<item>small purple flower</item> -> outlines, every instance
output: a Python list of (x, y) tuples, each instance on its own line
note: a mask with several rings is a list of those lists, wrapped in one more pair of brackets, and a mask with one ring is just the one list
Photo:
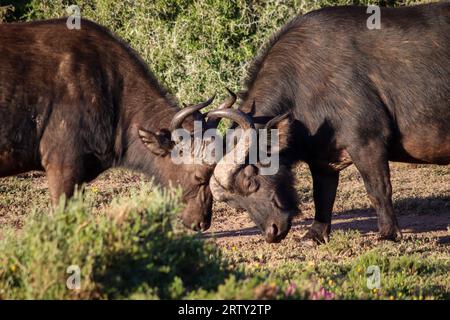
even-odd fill
[(295, 294), (297, 287), (297, 285), (293, 282), (292, 282), (286, 287), (285, 292), (285, 296), (288, 297), (293, 296)]
[(335, 294), (326, 290), (325, 288), (321, 287), (319, 291), (313, 292), (311, 297), (313, 301), (314, 300), (330, 300), (334, 299), (335, 295)]

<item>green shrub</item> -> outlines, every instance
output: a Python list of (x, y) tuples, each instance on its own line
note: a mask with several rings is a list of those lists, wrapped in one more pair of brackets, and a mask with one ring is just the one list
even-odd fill
[[(150, 191), (145, 188), (126, 201), (116, 201), (103, 212), (96, 212), (91, 209), (92, 205), (79, 194), (64, 207), (64, 203), (52, 214), (42, 212), (34, 213), (21, 231), (13, 230), (7, 231), (0, 243), (0, 294), (1, 298), (16, 299), (119, 298), (136, 297), (159, 298), (177, 298), (183, 296), (187, 290), (193, 290), (200, 287), (208, 290), (218, 285), (225, 277), (225, 269), (220, 254), (213, 246), (185, 233), (174, 226), (174, 215), (179, 209), (178, 198), (174, 192)], [(81, 273), (81, 290), (68, 290), (65, 283), (70, 275), (65, 272), (70, 265), (79, 266)]]
[(214, 93), (218, 94), (218, 100), (226, 97), (225, 86), (238, 91), (245, 76), (250, 62), (261, 46), (267, 42), (268, 38), (290, 19), (296, 15), (326, 6), (350, 4), (366, 4), (370, 3), (393, 6), (426, 1), (407, 0), (403, 1), (387, 0), (370, 1), (366, 0), (191, 0), (130, 0), (124, 1), (102, 0), (31, 0), (26, 4), (22, 1), (16, 10), (23, 13), (21, 17), (28, 20), (45, 19), (66, 16), (65, 8), (70, 4), (77, 4), (81, 9), (81, 16), (90, 19), (108, 27), (126, 41), (140, 54), (163, 84), (167, 86), (181, 101), (187, 103), (202, 100)]
[[(170, 299), (174, 298), (191, 299), (416, 299), (447, 299), (450, 286), (448, 258), (430, 256), (425, 259), (419, 253), (403, 255), (390, 243), (371, 250), (349, 255), (349, 250), (354, 251), (359, 234), (355, 233), (336, 232), (329, 243), (313, 250), (320, 258), (279, 263), (276, 267), (267, 265), (258, 268), (233, 262), (216, 245), (178, 227), (174, 216), (180, 207), (178, 200), (179, 192), (154, 190), (142, 186), (141, 191), (113, 200), (112, 204), (93, 209), (94, 196), (88, 192), (78, 194), (66, 204), (62, 203), (52, 214), (43, 209), (30, 215), (22, 230), (2, 229), (3, 236), (0, 241), (0, 299)], [(368, 289), (366, 270), (371, 265), (379, 266), (381, 273), (381, 289)], [(78, 290), (69, 290), (65, 284), (71, 275), (68, 271), (68, 266), (79, 266), (82, 287)], [(258, 257), (258, 252), (241, 253)]]

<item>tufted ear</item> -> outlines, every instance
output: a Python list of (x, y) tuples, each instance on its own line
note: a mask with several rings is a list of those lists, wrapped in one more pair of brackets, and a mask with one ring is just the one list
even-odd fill
[(156, 133), (141, 128), (137, 131), (141, 140), (144, 144), (150, 151), (156, 155), (160, 156), (164, 156), (171, 152), (174, 145), (174, 143), (171, 139), (171, 135), (169, 130), (165, 129), (161, 129)]
[(289, 112), (288, 112), (281, 115), (277, 116), (272, 119), (266, 124), (265, 128), (269, 130), (272, 129), (278, 129), (278, 134), (279, 142), (277, 148), (271, 148), (271, 152), (281, 152), (287, 148), (291, 139), (292, 133), (292, 127), (294, 120), (293, 115)]

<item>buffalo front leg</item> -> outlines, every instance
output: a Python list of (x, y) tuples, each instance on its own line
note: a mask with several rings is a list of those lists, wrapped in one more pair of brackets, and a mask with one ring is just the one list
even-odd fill
[(381, 239), (394, 240), (400, 240), (402, 236), (394, 212), (392, 202), (392, 189), (390, 179), (390, 174), (389, 165), (384, 145), (381, 143), (377, 144), (372, 142), (363, 147), (355, 149), (350, 153), (354, 163), (361, 175), (369, 198), (376, 211), (378, 218), (378, 223), (379, 235)]
[(71, 197), (73, 195), (76, 184), (77, 184), (81, 181), (80, 176), (81, 171), (79, 165), (55, 164), (49, 164), (45, 167), (46, 171), (51, 199), (53, 206), (56, 207), (59, 203), (61, 196), (65, 195), (66, 199)]
[(313, 195), (315, 207), (315, 216), (314, 221), (303, 239), (311, 239), (319, 243), (328, 242), (331, 229), (331, 222), (332, 212), (337, 190), (339, 179), (339, 172), (326, 169), (327, 168), (320, 168), (310, 164), (310, 168), (313, 180)]

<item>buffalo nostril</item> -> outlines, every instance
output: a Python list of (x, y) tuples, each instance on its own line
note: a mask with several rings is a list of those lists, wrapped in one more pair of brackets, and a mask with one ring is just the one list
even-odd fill
[(267, 242), (272, 243), (272, 242), (276, 242), (278, 235), (279, 230), (276, 224), (272, 224), (271, 226), (266, 229), (266, 238)]
[(276, 224), (272, 224), (271, 228), (271, 232), (274, 238), (278, 236), (278, 228)]

